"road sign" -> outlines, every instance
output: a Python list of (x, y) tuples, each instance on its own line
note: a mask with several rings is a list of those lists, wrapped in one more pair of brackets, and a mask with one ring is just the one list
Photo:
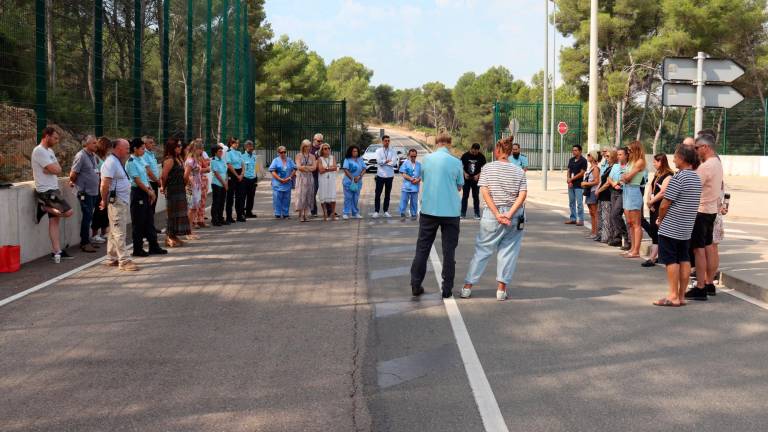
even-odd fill
[[(704, 62), (703, 73), (703, 80), (707, 82), (731, 82), (737, 79), (743, 75), (745, 71), (741, 66), (732, 60), (728, 59), (711, 59), (707, 58)], [(673, 81), (697, 81), (697, 60), (689, 58), (669, 57), (664, 59), (663, 66), (663, 76), (664, 80)]]
[[(744, 100), (744, 96), (731, 86), (723, 85), (708, 85), (703, 88), (702, 99), (702, 107), (713, 108), (731, 108)], [(697, 89), (695, 85), (678, 83), (665, 83), (663, 87), (662, 98), (663, 105), (668, 106), (674, 106), (689, 107), (696, 106)]]
[(561, 136), (567, 134), (568, 130), (569, 130), (568, 125), (566, 122), (563, 121), (558, 123), (558, 131)]

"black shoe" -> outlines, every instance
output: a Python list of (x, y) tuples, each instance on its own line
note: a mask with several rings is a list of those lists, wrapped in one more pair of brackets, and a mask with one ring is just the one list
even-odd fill
[(247, 221), (245, 217), (239, 217), (241, 218), (237, 218), (236, 221), (239, 222), (243, 223)]
[(642, 263), (641, 266), (644, 267), (648, 268), (649, 267), (653, 267), (656, 265), (656, 261), (652, 260), (649, 259)]
[(231, 224), (232, 223), (234, 222), (227, 221), (223, 221), (225, 222), (221, 222), (221, 225), (227, 226)]
[(151, 255), (164, 255), (168, 254), (168, 251), (165, 249), (163, 249), (158, 246), (157, 248), (152, 248), (150, 249), (148, 254)]
[(602, 242), (601, 237), (597, 236), (599, 237), (595, 237), (594, 240), (596, 242)]
[(252, 213), (249, 213), (244, 216), (247, 218), (255, 218), (259, 217), (257, 215)]
[(690, 300), (705, 301), (707, 300), (707, 294), (706, 290), (702, 288), (694, 287), (685, 293), (685, 298)]
[(146, 257), (150, 255), (150, 254), (142, 249), (137, 249), (139, 250), (134, 250), (132, 254), (133, 257)]
[(631, 250), (631, 246), (629, 245), (625, 245), (620, 248), (622, 249), (620, 250), (627, 251)]
[(229, 217), (226, 221), (226, 224), (234, 224), (236, 221), (233, 219), (229, 219)]
[(622, 245), (623, 244), (619, 241), (612, 241), (614, 242), (609, 242), (608, 245), (612, 247), (621, 247)]
[(418, 297), (422, 295), (424, 292), (424, 291), (423, 287), (419, 287), (418, 289), (413, 289), (412, 287), (412, 294), (414, 297)]
[(63, 259), (71, 260), (75, 258), (74, 257), (68, 254), (66, 251), (62, 250), (60, 254), (60, 258)]
[(714, 284), (706, 284), (705, 287), (706, 294), (709, 296), (716, 296), (716, 288)]
[(447, 298), (451, 298), (453, 296), (452, 291), (443, 291), (442, 294), (442, 298), (447, 299)]

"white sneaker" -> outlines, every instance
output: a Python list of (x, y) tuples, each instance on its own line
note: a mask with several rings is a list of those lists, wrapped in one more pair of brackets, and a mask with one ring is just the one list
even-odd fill
[(508, 295), (506, 291), (498, 291), (497, 289), (497, 300), (499, 301), (503, 301), (507, 299)]
[(378, 219), (380, 216), (378, 212), (375, 212), (370, 216), (374, 219)]
[(106, 242), (106, 239), (98, 235), (92, 237), (91, 242), (94, 243), (98, 244), (102, 244)]
[(348, 220), (349, 218), (349, 216), (345, 214), (342, 216), (343, 221), (344, 220)]
[(390, 218), (392, 217), (390, 213), (388, 212), (384, 212), (383, 217), (386, 218)]
[(363, 219), (363, 217), (362, 216), (358, 214), (359, 215), (355, 215), (354, 218), (355, 219)]
[(471, 289), (467, 288), (462, 288), (461, 291), (460, 297), (466, 299), (470, 298), (471, 296)]

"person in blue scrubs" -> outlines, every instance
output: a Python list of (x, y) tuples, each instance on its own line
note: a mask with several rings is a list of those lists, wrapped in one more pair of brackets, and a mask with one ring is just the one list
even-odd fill
[(211, 183), (213, 199), (211, 211), (211, 219), (214, 226), (230, 225), (225, 220), (223, 216), (228, 186), (228, 168), (224, 158), (224, 148), (220, 145), (216, 145), (211, 149), (214, 156), (211, 160)]
[(290, 210), (291, 194), (294, 178), (296, 174), (296, 165), (293, 160), (287, 157), (287, 151), (284, 146), (280, 146), (277, 150), (279, 155), (272, 162), (269, 168), (272, 177), (273, 199), (273, 205), (275, 218), (290, 219), (289, 214)]
[(403, 177), (403, 181), (401, 191), (401, 198), (399, 210), (401, 219), (405, 219), (406, 215), (405, 212), (410, 201), (410, 213), (411, 219), (416, 219), (418, 215), (418, 199), (421, 180), (421, 163), (416, 161), (418, 153), (417, 150), (412, 148), (408, 152), (408, 159), (400, 166), (400, 172)]
[(245, 151), (242, 155), (242, 160), (244, 164), (245, 201), (245, 218), (256, 218), (257, 215), (253, 213), (255, 193), (258, 183), (256, 170), (258, 157), (254, 151), (254, 142), (248, 139), (245, 143)]
[(360, 155), (360, 148), (354, 145), (349, 147), (346, 153), (342, 168), (344, 172), (343, 182), (342, 182), (344, 194), (344, 207), (342, 219), (346, 220), (350, 218), (362, 219), (358, 205), (363, 182), (363, 177), (365, 173), (365, 164)]

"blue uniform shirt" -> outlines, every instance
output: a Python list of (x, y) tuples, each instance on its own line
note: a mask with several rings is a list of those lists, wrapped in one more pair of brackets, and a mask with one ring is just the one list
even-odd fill
[(524, 170), (528, 168), (529, 164), (529, 162), (527, 156), (520, 154), (518, 159), (514, 158), (514, 156), (510, 155), (509, 159), (508, 157), (509, 162), (519, 167)]
[[(412, 178), (416, 179), (421, 178), (421, 163), (417, 161), (418, 162), (412, 163), (409, 158), (402, 164), (400, 168), (400, 172), (407, 175)], [(404, 178), (402, 187), (401, 192), (415, 193), (419, 192), (420, 186), (409, 181)]]
[(221, 177), (224, 182), (228, 181), (227, 180), (227, 166), (225, 162), (217, 157), (211, 158), (211, 176), (212, 184), (221, 187), (225, 186), (219, 181), (214, 173), (218, 173)]
[(143, 156), (144, 161), (146, 166), (150, 168), (156, 179), (160, 180), (160, 168), (155, 155), (153, 152), (146, 150)]
[[(363, 171), (365, 169), (365, 165), (361, 158), (353, 159), (348, 158), (343, 161), (342, 169), (348, 170), (353, 177), (359, 176)], [(353, 182), (348, 176), (344, 175), (342, 183), (344, 187), (348, 187)], [(362, 186), (362, 179), (357, 183)]]
[(246, 152), (242, 154), (241, 158), (245, 166), (244, 177), (250, 179), (256, 179), (256, 166), (257, 156), (255, 152), (249, 154)]
[(136, 156), (131, 156), (127, 162), (125, 170), (128, 174), (130, 178), (131, 183), (131, 187), (139, 187), (135, 181), (135, 179), (138, 177), (145, 186), (149, 187), (149, 177), (146, 170), (146, 164), (144, 158)]
[(230, 149), (226, 154), (226, 159), (227, 163), (232, 165), (233, 168), (237, 170), (242, 168), (243, 162), (242, 155), (239, 151)]
[(450, 154), (447, 148), (443, 147), (425, 157), (422, 163), (422, 174), (423, 188), (421, 213), (437, 217), (460, 217), (461, 199), (458, 192), (460, 186), (464, 185), (463, 167), (459, 159)]
[(620, 182), (621, 178), (621, 177), (624, 173), (625, 169), (621, 167), (622, 166), (618, 163), (617, 163), (612, 166), (609, 176), (614, 182)]
[[(292, 159), (286, 158), (285, 165), (279, 156), (274, 159), (269, 168), (270, 173), (275, 171), (280, 178), (289, 178), (296, 170), (296, 165)], [(291, 191), (293, 184), (293, 179), (287, 183), (283, 184), (273, 177), (272, 180), (272, 189), (279, 192)]]

